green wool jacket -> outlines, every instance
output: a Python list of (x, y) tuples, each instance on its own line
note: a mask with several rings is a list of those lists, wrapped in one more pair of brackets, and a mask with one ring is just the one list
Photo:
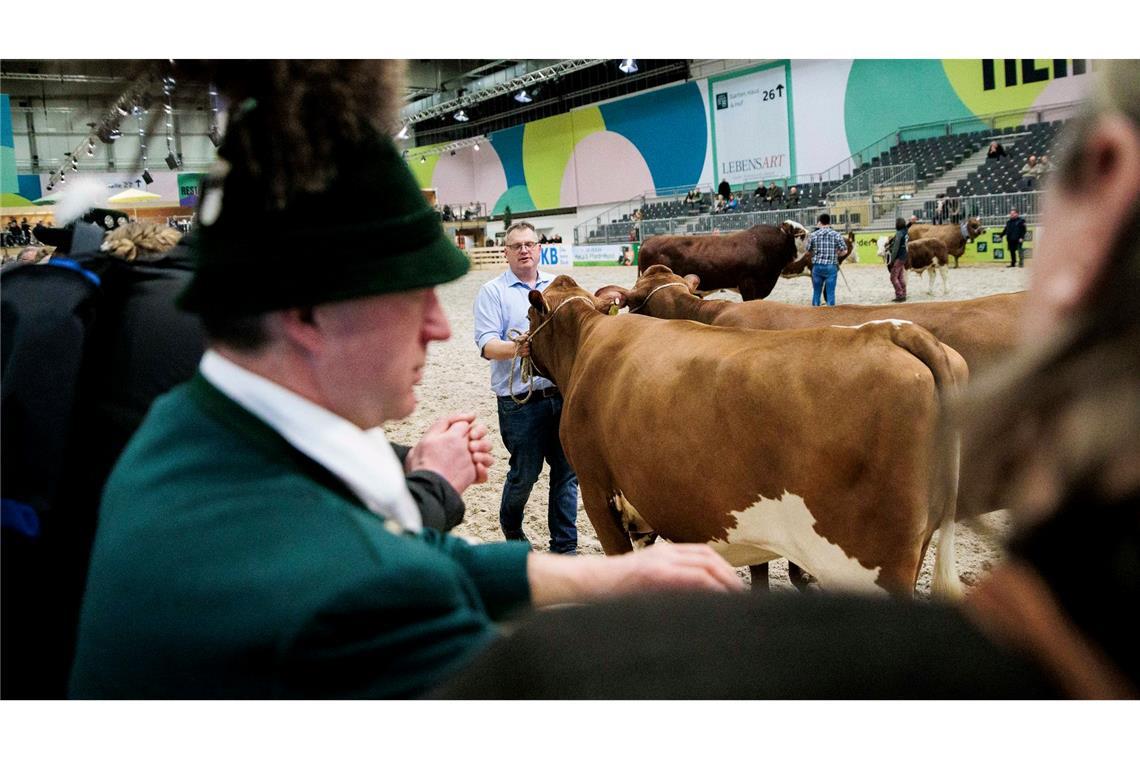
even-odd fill
[(277, 433), (199, 376), (158, 400), (116, 466), (104, 492), (70, 685), (72, 698), (378, 698), (415, 696), (445, 680), (496, 639), (495, 619), (530, 603), (524, 542), (477, 545), (426, 528), (418, 535), (391, 530), (330, 472), (292, 447)]

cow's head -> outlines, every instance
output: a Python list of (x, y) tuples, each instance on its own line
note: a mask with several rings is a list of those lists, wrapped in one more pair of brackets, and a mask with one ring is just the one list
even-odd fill
[(559, 348), (553, 337), (555, 332), (551, 323), (556, 320), (560, 323), (571, 324), (582, 319), (584, 314), (591, 314), (587, 306), (603, 314), (608, 313), (613, 305), (611, 300), (596, 298), (583, 289), (570, 276), (560, 275), (553, 280), (545, 291), (531, 290), (528, 296), (531, 307), (528, 311), (530, 344), (531, 348), (530, 357), (535, 368), (542, 376), (558, 381), (550, 372), (557, 361), (555, 354)]
[(889, 252), (889, 247), (894, 239), (894, 235), (884, 235), (877, 238), (877, 252), (880, 258), (882, 258), (884, 262), (887, 260)]
[(797, 251), (797, 258), (801, 257), (807, 253), (807, 242), (809, 234), (806, 228), (802, 225), (792, 220), (787, 220), (779, 226), (785, 233), (793, 237)]
[(640, 276), (632, 289), (628, 289), (615, 285), (604, 286), (595, 292), (595, 296), (621, 307), (629, 307), (631, 312), (641, 311), (652, 298), (654, 308), (652, 315), (657, 315), (660, 310), (667, 310), (671, 313), (673, 308), (677, 307), (679, 301), (700, 301), (694, 295), (700, 283), (699, 277), (691, 274), (681, 278), (665, 265), (652, 265)]
[(970, 217), (966, 223), (966, 230), (969, 241), (972, 241), (980, 235), (985, 232), (985, 228), (978, 217)]
[(847, 250), (848, 252), (845, 257), (853, 263), (859, 263), (858, 250), (857, 252), (856, 240), (854, 231), (848, 231), (844, 236), (844, 240), (847, 246)]

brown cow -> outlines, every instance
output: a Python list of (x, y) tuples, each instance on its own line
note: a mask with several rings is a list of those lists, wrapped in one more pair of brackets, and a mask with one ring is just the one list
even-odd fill
[(654, 267), (643, 273), (632, 290), (610, 285), (597, 290), (597, 296), (645, 315), (668, 319), (687, 319), (714, 325), (770, 330), (798, 329), (831, 325), (856, 325), (883, 319), (907, 320), (923, 326), (942, 342), (954, 348), (966, 361), (973, 375), (1007, 357), (1017, 341), (1017, 330), (1025, 296), (1024, 292), (999, 294), (961, 301), (922, 302), (878, 305), (843, 305), (820, 308), (766, 301), (745, 303), (719, 300), (704, 301), (693, 294), (699, 284), (692, 278), (680, 278), (665, 267)]
[(639, 274), (652, 265), (665, 265), (677, 273), (697, 275), (708, 292), (724, 289), (736, 289), (745, 301), (765, 298), (772, 290), (782, 271), (806, 247), (807, 231), (801, 225), (787, 220), (779, 226), (760, 225), (726, 236), (654, 236), (645, 241), (639, 251)]
[(971, 217), (963, 225), (951, 224), (913, 224), (909, 226), (908, 231), (909, 238), (908, 243), (932, 237), (940, 239), (946, 246), (948, 255), (953, 257), (955, 262), (955, 269), (959, 267), (958, 260), (964, 253), (966, 243), (972, 241), (984, 232), (985, 228), (977, 217)]
[[(800, 276), (810, 276), (812, 265), (812, 255), (805, 249), (798, 258), (787, 265), (781, 272), (781, 277), (790, 278)], [(855, 233), (849, 230), (843, 237), (848, 249), (837, 258), (840, 266), (849, 258), (854, 263), (860, 263), (855, 246)]]
[[(655, 319), (635, 314), (603, 316), (612, 301), (592, 297), (567, 276), (557, 277), (544, 292), (530, 292), (530, 355), (537, 371), (555, 381), (565, 397), (559, 437), (578, 476), (586, 512), (607, 555), (631, 550), (630, 533), (652, 530), (668, 540), (709, 543), (734, 565), (757, 565), (783, 555), (818, 576), (821, 586), (911, 594), (934, 529), (942, 528), (934, 588), (942, 594), (958, 590), (953, 551), (956, 457), (936, 457), (928, 441), (937, 427), (939, 396), (964, 380), (964, 364), (924, 329), (905, 322), (887, 321), (857, 327), (775, 332), (712, 327), (688, 321)], [(834, 390), (854, 383), (871, 390), (858, 405)], [(904, 398), (907, 414), (897, 413)]]
[[(904, 268), (920, 276), (920, 280), (923, 273), (929, 271), (929, 285), (927, 293), (933, 296), (933, 291), (936, 272), (941, 274), (944, 294), (948, 294), (947, 269), (949, 255), (945, 245), (939, 238), (929, 237), (915, 241), (907, 241), (907, 257), (904, 261)], [(879, 237), (877, 241), (878, 254), (885, 263), (889, 257), (889, 251), (895, 239), (894, 235)]]

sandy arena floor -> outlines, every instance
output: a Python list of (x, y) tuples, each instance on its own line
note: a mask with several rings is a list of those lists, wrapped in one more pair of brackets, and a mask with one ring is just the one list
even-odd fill
[[(387, 427), (393, 441), (412, 444), (433, 420), (452, 412), (472, 410), (489, 429), (496, 458), (488, 483), (471, 487), (464, 496), (467, 505), (466, 520), (454, 532), (485, 541), (501, 540), (497, 510), (507, 469), (507, 452), (500, 439), (494, 397), (490, 390), (490, 365), (479, 356), (474, 344), (472, 307), (478, 288), (504, 270), (483, 269), (438, 289), (441, 301), (451, 323), (452, 340), (431, 346), (423, 382), (417, 391), (419, 403), (413, 416)], [(908, 300), (956, 300), (1024, 289), (1028, 283), (1028, 269), (1010, 269), (997, 265), (963, 267), (950, 272), (950, 295), (942, 296), (940, 279), (932, 297), (926, 294), (927, 279), (908, 274)], [(1001, 556), (1000, 541), (1008, 529), (1008, 517), (1003, 511), (985, 516), (976, 524), (959, 524), (957, 535), (958, 569), (964, 583), (971, 584)], [(838, 285), (837, 303), (888, 303), (894, 295), (884, 266), (879, 264), (844, 266)], [(635, 268), (609, 266), (551, 270), (569, 275), (591, 292), (608, 283), (631, 287), (636, 277)], [(533, 490), (523, 527), (537, 546), (545, 546), (549, 536), (546, 523), (546, 469)], [(811, 278), (801, 277), (779, 282), (768, 299), (795, 304), (811, 304)], [(584, 553), (602, 553), (583, 508), (579, 507), (579, 548)], [(790, 589), (784, 560), (771, 564), (772, 589)], [(917, 589), (920, 596), (928, 595), (934, 552), (929, 552)], [(740, 299), (735, 293), (723, 293), (713, 297)]]

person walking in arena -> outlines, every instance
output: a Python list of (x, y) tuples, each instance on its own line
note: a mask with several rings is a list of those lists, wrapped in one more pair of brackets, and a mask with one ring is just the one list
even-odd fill
[(895, 292), (894, 302), (903, 302), (907, 301), (906, 280), (906, 272), (908, 225), (902, 217), (896, 219), (896, 232), (890, 243), (887, 265), (890, 273), (890, 280)]
[(830, 227), (830, 214), (822, 213), (818, 218), (819, 226), (810, 235), (807, 247), (808, 252), (812, 254), (812, 283), (813, 287), (812, 306), (821, 306), (821, 290), (822, 288), (828, 306), (835, 306), (835, 289), (838, 270), (838, 257), (847, 250), (846, 244), (841, 235)]
[(527, 331), (530, 290), (544, 291), (554, 277), (539, 270), (540, 253), (534, 227), (526, 222), (517, 222), (507, 230), (505, 252), (509, 267), (506, 272), (482, 286), (474, 303), (474, 337), (481, 356), (491, 362), (491, 386), (496, 396), (501, 437), (510, 455), (510, 467), (501, 497), (500, 523), (505, 539), (530, 542), (522, 527), (525, 508), (545, 460), (551, 469), (548, 502), (549, 548), (552, 553), (573, 554), (577, 552), (577, 527), (578, 480), (564, 453), (558, 436), (563, 400), (557, 388), (547, 378), (535, 377), (525, 384), (522, 375), (522, 360), (530, 348), (513, 340), (513, 336)]
[(1022, 248), (1022, 243), (1026, 236), (1027, 232), (1025, 220), (1020, 217), (1017, 209), (1012, 209), (1002, 232), (997, 236), (1005, 239), (1010, 256), (1010, 263), (1007, 268), (1024, 267), (1024, 253), (1018, 261), (1018, 255)]

